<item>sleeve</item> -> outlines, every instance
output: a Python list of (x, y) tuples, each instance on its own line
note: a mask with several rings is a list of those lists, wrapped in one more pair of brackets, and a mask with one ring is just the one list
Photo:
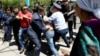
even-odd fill
[(32, 19), (32, 13), (29, 13), (28, 15), (29, 19)]
[(49, 17), (48, 18), (49, 21), (51, 21), (55, 20), (57, 15), (55, 13), (53, 14)]
[(17, 16), (22, 17), (21, 13), (20, 11), (17, 15)]
[(20, 10), (16, 16), (16, 20), (17, 19), (21, 20), (20, 19), (22, 20), (23, 19), (23, 15), (21, 11)]

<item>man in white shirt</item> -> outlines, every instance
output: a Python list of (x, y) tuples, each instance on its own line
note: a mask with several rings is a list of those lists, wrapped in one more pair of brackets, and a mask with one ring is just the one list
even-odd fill
[(48, 18), (49, 19), (44, 18), (44, 21), (53, 21), (56, 31), (61, 35), (64, 41), (67, 45), (67, 47), (70, 47), (68, 40), (68, 37), (67, 39), (66, 35), (68, 31), (68, 29), (63, 15), (60, 11), (61, 7), (61, 6), (56, 3), (54, 3), (52, 9), (53, 14)]

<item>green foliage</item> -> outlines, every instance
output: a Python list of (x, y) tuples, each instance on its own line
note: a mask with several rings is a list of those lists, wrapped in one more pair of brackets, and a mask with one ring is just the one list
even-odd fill
[[(4, 7), (5, 6), (20, 6), (18, 7), (25, 5), (25, 0), (1, 0), (1, 1)], [(50, 3), (51, 0), (30, 0), (30, 6), (34, 6), (34, 2), (38, 1), (40, 4), (43, 4), (47, 7)]]

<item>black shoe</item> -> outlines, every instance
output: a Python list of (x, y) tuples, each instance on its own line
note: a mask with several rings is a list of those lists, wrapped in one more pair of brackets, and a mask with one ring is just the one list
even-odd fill
[(66, 47), (70, 48), (70, 44), (68, 42)]
[(65, 46), (69, 48), (70, 48), (70, 45)]
[(24, 48), (21, 48), (20, 50), (20, 54), (22, 54), (24, 52)]

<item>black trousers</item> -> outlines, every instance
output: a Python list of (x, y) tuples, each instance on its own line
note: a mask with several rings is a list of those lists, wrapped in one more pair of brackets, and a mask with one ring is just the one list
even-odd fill
[(20, 24), (19, 25), (19, 20), (15, 19), (11, 22), (11, 24), (13, 27), (14, 38), (17, 46), (18, 46), (18, 49), (20, 49), (19, 45), (18, 36)]
[(69, 33), (69, 37), (73, 39), (73, 27), (72, 29), (73, 25), (73, 21), (68, 21), (68, 25)]

